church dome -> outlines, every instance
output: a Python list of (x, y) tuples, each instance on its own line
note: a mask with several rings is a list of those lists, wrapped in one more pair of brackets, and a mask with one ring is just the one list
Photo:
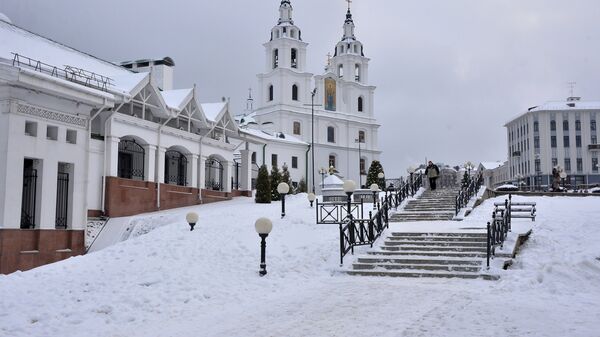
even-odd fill
[(11, 23), (12, 25), (12, 21), (4, 14), (0, 12), (0, 21), (5, 21), (3, 22)]

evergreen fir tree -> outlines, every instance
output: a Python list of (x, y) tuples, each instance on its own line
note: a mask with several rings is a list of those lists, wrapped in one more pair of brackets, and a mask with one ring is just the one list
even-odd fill
[(281, 175), (279, 170), (277, 166), (273, 166), (271, 173), (270, 179), (271, 193), (271, 200), (274, 201), (278, 201), (280, 200), (280, 196), (277, 190), (278, 185), (281, 181)]
[(284, 164), (282, 168), (281, 179), (280, 183), (281, 182), (284, 182), (288, 184), (289, 187), (290, 185), (290, 192), (294, 192), (293, 189), (292, 181), (290, 175), (290, 173), (286, 164)]
[(376, 160), (374, 160), (371, 164), (369, 169), (368, 172), (367, 179), (366, 188), (371, 188), (369, 187), (373, 184), (377, 184), (382, 190), (385, 188), (385, 180), (379, 179), (378, 176), (380, 172), (384, 172), (382, 166), (380, 162)]
[(461, 182), (461, 186), (464, 188), (468, 187), (468, 186), (470, 183), (470, 178), (467, 171), (465, 171), (463, 178)]
[(256, 193), (255, 202), (263, 204), (271, 203), (271, 188), (268, 170), (266, 165), (262, 165), (259, 169), (256, 185), (257, 192)]
[(298, 185), (298, 193), (306, 193), (307, 191), (307, 186), (306, 182), (304, 178), (301, 178)]

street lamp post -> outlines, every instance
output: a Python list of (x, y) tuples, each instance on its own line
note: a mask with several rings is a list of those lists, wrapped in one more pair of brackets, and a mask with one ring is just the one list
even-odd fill
[(281, 217), (284, 218), (285, 216), (285, 197), (289, 192), (290, 188), (288, 184), (284, 182), (283, 182), (278, 185), (277, 190), (281, 197), (282, 204), (282, 208)]
[(351, 197), (353, 193), (354, 193), (356, 189), (356, 185), (354, 181), (350, 180), (346, 180), (343, 185), (343, 189), (347, 196), (347, 205), (348, 217), (351, 221), (352, 220), (351, 201)]
[(372, 190), (373, 196), (373, 210), (377, 209), (376, 208), (377, 195), (376, 197), (376, 195), (379, 190), (379, 186), (376, 184), (372, 184), (370, 187), (371, 192)]
[(193, 231), (195, 226), (197, 223), (199, 219), (199, 218), (198, 214), (194, 212), (191, 212), (186, 215), (186, 220), (188, 223), (190, 227), (190, 231)]
[(362, 188), (362, 172), (361, 161), (362, 157), (361, 150), (361, 144), (363, 141), (360, 137), (357, 139), (355, 139), (355, 142), (358, 143), (359, 157), (359, 187)]
[(307, 196), (308, 200), (310, 202), (310, 206), (312, 209), (313, 205), (313, 204), (316, 199), (316, 195), (313, 193), (309, 193)]
[[(311, 144), (310, 148), (312, 157), (312, 161), (311, 165), (312, 169), (312, 193), (315, 193), (315, 158), (314, 137), (314, 115), (315, 111), (314, 110), (315, 106), (323, 106), (321, 105), (315, 105), (314, 102), (315, 96), (317, 92), (317, 88), (314, 88), (311, 92), (311, 105), (310, 103), (311, 109)], [(305, 104), (306, 107), (309, 104)]]
[(257, 232), (261, 238), (261, 258), (260, 269), (259, 273), (261, 277), (267, 274), (265, 253), (266, 251), (266, 239), (271, 231), (273, 226), (271, 221), (267, 218), (259, 218), (255, 223), (255, 228)]
[(562, 181), (563, 189), (565, 189), (565, 180), (567, 177), (568, 176), (566, 172), (565, 171), (561, 171), (560, 173), (560, 177)]

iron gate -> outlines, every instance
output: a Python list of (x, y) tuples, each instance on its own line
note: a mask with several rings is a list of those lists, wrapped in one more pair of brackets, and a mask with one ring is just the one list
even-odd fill
[(206, 188), (212, 190), (218, 191), (222, 191), (224, 187), (223, 184), (223, 175), (224, 171), (223, 166), (221, 162), (214, 158), (209, 158), (206, 162), (205, 177), (206, 175)]
[(22, 209), (21, 212), (21, 229), (31, 229), (35, 228), (37, 187), (37, 169), (26, 168), (24, 169), (23, 182)]
[(55, 225), (57, 229), (67, 229), (68, 225), (68, 209), (69, 187), (69, 174), (58, 172), (57, 189), (56, 212)]
[(178, 151), (170, 150), (165, 153), (165, 184), (172, 184), (182, 186), (187, 186), (187, 169), (188, 161), (185, 155)]
[(144, 180), (145, 167), (144, 166), (145, 150), (134, 140), (122, 140), (119, 142), (118, 165), (118, 175), (120, 178), (131, 179)]

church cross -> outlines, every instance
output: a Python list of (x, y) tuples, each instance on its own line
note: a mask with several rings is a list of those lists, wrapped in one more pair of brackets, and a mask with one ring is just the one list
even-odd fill
[(351, 5), (352, 1), (353, 0), (345, 0), (348, 4), (348, 10), (350, 10)]

